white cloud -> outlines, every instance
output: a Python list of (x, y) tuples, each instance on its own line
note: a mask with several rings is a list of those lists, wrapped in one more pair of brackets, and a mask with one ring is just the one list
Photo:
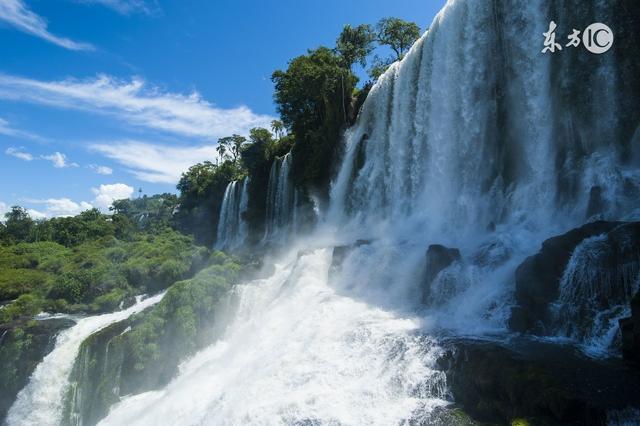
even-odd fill
[(27, 209), (27, 212), (32, 219), (38, 220), (47, 218), (47, 214), (43, 212), (33, 209)]
[(5, 218), (4, 217), (5, 214), (10, 211), (9, 207), (6, 203), (2, 202), (0, 202), (0, 223), (2, 220), (3, 222)]
[(0, 134), (2, 135), (20, 138), (23, 139), (27, 139), (39, 141), (44, 141), (45, 139), (38, 135), (11, 127), (9, 123), (5, 119), (0, 118)]
[(159, 12), (159, 7), (155, 1), (135, 0), (76, 0), (82, 3), (93, 4), (98, 4), (112, 9), (122, 14), (127, 15), (135, 13), (153, 14)]
[(190, 166), (206, 160), (215, 161), (217, 154), (214, 146), (172, 147), (131, 140), (126, 140), (118, 142), (92, 145), (91, 148), (124, 165), (140, 180), (153, 183), (167, 183), (174, 184), (178, 182), (182, 173), (188, 170)]
[(33, 155), (27, 152), (19, 150), (19, 149), (12, 147), (10, 147), (6, 149), (5, 154), (9, 155), (22, 160), (25, 161), (32, 161), (33, 159)]
[(0, 21), (3, 21), (21, 31), (43, 39), (62, 47), (72, 50), (91, 50), (94, 48), (89, 44), (76, 42), (69, 39), (57, 36), (49, 32), (47, 28), (47, 23), (44, 19), (33, 12), (24, 4), (23, 0), (0, 0)]
[(33, 209), (29, 209), (28, 211), (31, 217), (35, 219), (42, 219), (42, 218), (74, 216), (93, 207), (90, 203), (83, 201), (79, 203), (75, 202), (68, 198), (50, 198), (41, 200), (35, 199), (29, 199), (24, 201), (33, 204), (40, 204), (44, 206), (44, 211), (41, 211)]
[(126, 199), (131, 197), (134, 192), (134, 188), (122, 183), (118, 183), (114, 184), (104, 184), (99, 186), (99, 188), (91, 188), (96, 197), (93, 202), (95, 206), (103, 210), (107, 210), (115, 200)]
[(97, 173), (103, 175), (110, 175), (113, 173), (113, 169), (110, 168), (110, 167), (95, 165), (96, 164), (92, 164), (87, 167), (93, 170)]
[(78, 164), (73, 162), (68, 162), (66, 155), (59, 152), (56, 152), (50, 155), (46, 155), (41, 156), (42, 159), (47, 160), (52, 162), (55, 168), (61, 168), (78, 167)]
[(245, 106), (229, 109), (219, 108), (203, 99), (196, 91), (188, 95), (165, 92), (158, 88), (147, 85), (145, 81), (139, 78), (134, 78), (130, 81), (122, 81), (106, 75), (100, 75), (93, 79), (83, 80), (69, 79), (58, 81), (43, 81), (0, 74), (0, 98), (46, 105), (54, 107), (109, 114), (127, 122), (150, 129), (193, 137), (218, 138), (234, 134), (247, 134), (252, 127), (268, 127), (273, 117), (255, 113)]

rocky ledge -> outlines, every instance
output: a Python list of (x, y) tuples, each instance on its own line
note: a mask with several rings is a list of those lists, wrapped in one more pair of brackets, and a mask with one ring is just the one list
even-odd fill
[(516, 339), (505, 344), (473, 340), (452, 340), (445, 343), (448, 348), (438, 363), (441, 369), (446, 372), (448, 385), (456, 406), (477, 421), (501, 424), (566, 425), (572, 424), (589, 425), (604, 425), (626, 410), (640, 407), (640, 371), (632, 368), (620, 360), (601, 361), (588, 358), (571, 347), (523, 339)]

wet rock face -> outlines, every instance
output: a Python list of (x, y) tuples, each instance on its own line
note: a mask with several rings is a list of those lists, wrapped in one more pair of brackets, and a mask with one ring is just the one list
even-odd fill
[(429, 303), (431, 292), (431, 285), (438, 274), (453, 263), (460, 260), (461, 256), (459, 250), (455, 248), (448, 248), (442, 245), (437, 244), (428, 246), (426, 254), (425, 274), (422, 289), (422, 303)]
[(40, 361), (53, 349), (55, 338), (60, 331), (73, 325), (74, 321), (70, 319), (57, 318), (39, 321), (27, 321), (21, 320), (0, 326), (0, 424), (5, 417), (8, 410), (15, 400), (18, 393), (28, 382), (30, 376)]
[(497, 343), (468, 340), (458, 340), (447, 342), (448, 348), (438, 363), (447, 376), (447, 383), (455, 404), (476, 420), (493, 424), (510, 424), (517, 419), (525, 419), (529, 424), (553, 425), (560, 424), (607, 425), (607, 412), (640, 405), (639, 372), (626, 366), (621, 362), (603, 363), (583, 356), (568, 347), (519, 339), (506, 347)]
[(362, 246), (371, 244), (372, 240), (357, 240), (355, 243), (347, 245), (337, 246), (333, 248), (332, 257), (332, 261), (330, 267), (330, 275), (335, 274), (342, 266), (347, 256), (355, 249)]
[(584, 240), (591, 237), (608, 233), (623, 224), (619, 222), (610, 222), (599, 221), (590, 223), (559, 236), (546, 240), (538, 253), (526, 259), (516, 270), (516, 289), (515, 293), (516, 305), (512, 310), (509, 326), (511, 330), (521, 332), (528, 332), (536, 334), (544, 334), (548, 332), (552, 325), (553, 320), (549, 305), (558, 299), (560, 281), (564, 271), (575, 248)]

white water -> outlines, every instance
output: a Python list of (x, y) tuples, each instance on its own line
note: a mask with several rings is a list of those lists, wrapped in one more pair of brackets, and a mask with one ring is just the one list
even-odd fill
[(243, 244), (247, 236), (248, 226), (242, 215), (247, 211), (248, 201), (248, 193), (249, 177), (245, 177), (242, 181), (233, 181), (229, 183), (225, 191), (220, 213), (216, 241), (216, 248), (221, 249), (233, 249)]
[(61, 420), (63, 405), (69, 377), (82, 342), (92, 334), (114, 323), (125, 319), (159, 302), (163, 298), (163, 293), (146, 299), (137, 298), (136, 304), (125, 310), (81, 319), (72, 327), (60, 333), (56, 339), (55, 348), (43, 360), (37, 367), (30, 378), (28, 385), (18, 394), (16, 402), (10, 408), (7, 419), (7, 425), (25, 426), (30, 425), (37, 426), (58, 425)]
[(265, 241), (285, 241), (292, 230), (291, 227), (295, 213), (295, 190), (290, 178), (291, 160), (291, 153), (287, 153), (285, 156), (276, 159), (272, 164), (268, 186), (266, 209), (266, 228)]
[(331, 249), (316, 249), (298, 258), (293, 254), (277, 267), (277, 272), (270, 278), (238, 287), (236, 296), (239, 304), (235, 318), (221, 339), (183, 365), (179, 376), (163, 390), (125, 398), (100, 425), (141, 425), (158, 424), (185, 425), (208, 424), (245, 425), (308, 424), (393, 425), (409, 419), (419, 420), (427, 418), (434, 406), (443, 405), (445, 386), (443, 373), (432, 370), (439, 351), (430, 339), (420, 336), (420, 319), (406, 312), (380, 308), (353, 295), (353, 291), (339, 283), (329, 284), (328, 273), (331, 257)]

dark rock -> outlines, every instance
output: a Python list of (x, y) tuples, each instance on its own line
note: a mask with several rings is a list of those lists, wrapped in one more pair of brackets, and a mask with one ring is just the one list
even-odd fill
[(75, 321), (64, 318), (53, 318), (45, 320), (20, 320), (0, 326), (0, 377), (0, 423), (13, 403), (19, 391), (27, 385), (29, 378), (37, 366), (48, 353), (53, 349), (56, 335), (62, 330), (72, 326)]
[(590, 191), (589, 200), (587, 209), (586, 214), (586, 218), (594, 217), (594, 216), (602, 214), (605, 210), (605, 201), (602, 195), (602, 188), (599, 186), (593, 186)]
[(640, 366), (640, 290), (634, 297), (631, 303), (631, 316), (623, 319), (619, 321), (622, 337), (622, 349), (624, 358)]
[(448, 343), (449, 348), (438, 362), (439, 366), (447, 374), (447, 384), (456, 404), (475, 420), (500, 424), (511, 424), (516, 419), (524, 419), (530, 424), (552, 425), (567, 424), (594, 425), (606, 425), (608, 411), (640, 406), (640, 372), (629, 368), (622, 363), (597, 361), (583, 356), (566, 346), (522, 340), (512, 341), (508, 347), (496, 343), (468, 340), (457, 340)]
[(516, 286), (515, 297), (517, 305), (513, 308), (509, 326), (514, 331), (544, 334), (551, 321), (551, 317), (548, 305), (559, 297), (559, 283), (564, 271), (573, 251), (584, 239), (609, 232), (624, 223), (618, 222), (610, 222), (598, 221), (590, 223), (561, 235), (546, 240), (542, 245), (540, 252), (526, 259), (516, 270)]
[(333, 248), (332, 257), (332, 261), (330, 267), (330, 275), (333, 274), (341, 268), (345, 259), (349, 253), (351, 253), (354, 249), (362, 246), (371, 244), (372, 240), (368, 240), (359, 239), (355, 243), (347, 245), (337, 246)]
[(442, 245), (435, 244), (428, 247), (426, 255), (425, 273), (422, 288), (422, 303), (428, 303), (431, 292), (431, 286), (436, 276), (443, 270), (449, 266), (454, 262), (460, 260), (461, 256), (459, 250), (455, 248), (448, 248)]

